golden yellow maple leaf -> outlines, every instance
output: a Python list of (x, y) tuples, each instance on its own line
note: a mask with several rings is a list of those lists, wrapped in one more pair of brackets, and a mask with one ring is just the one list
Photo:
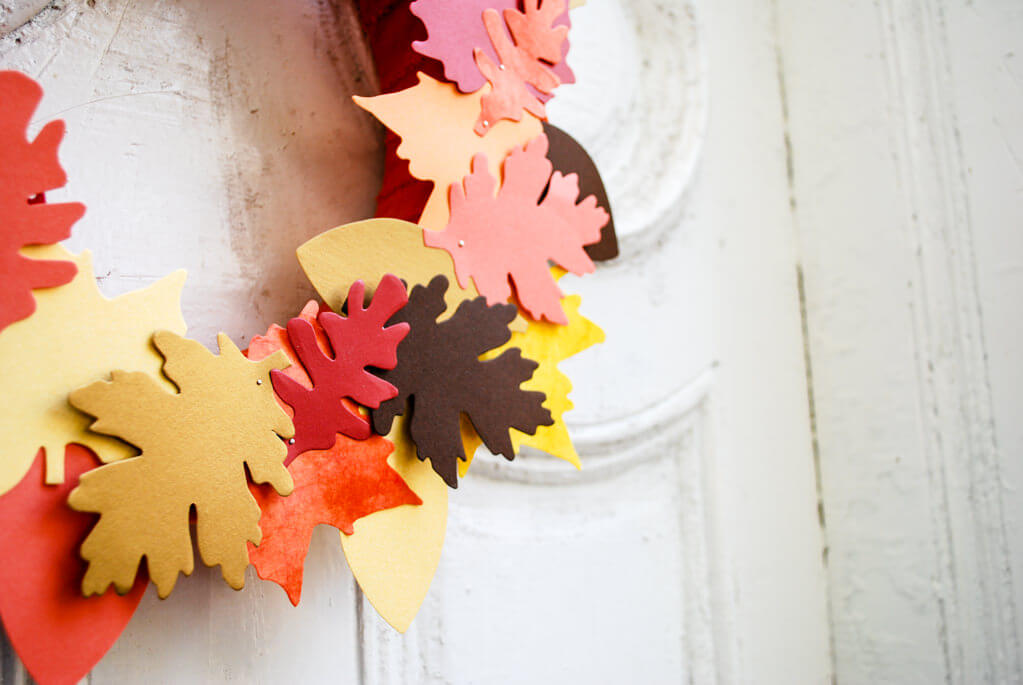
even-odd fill
[[(180, 295), (186, 272), (175, 272), (149, 287), (108, 300), (100, 293), (93, 273), (91, 255), (86, 251), (76, 257), (59, 245), (23, 249), (23, 253), (34, 258), (71, 260), (79, 267), (76, 277), (67, 285), (34, 291), (37, 307), (34, 315), (10, 325), (0, 333), (0, 393), (5, 409), (0, 415), (0, 431), (6, 438), (0, 458), (0, 496), (22, 480), (41, 447), (46, 451), (46, 482), (53, 484), (64, 481), (64, 448), (67, 443), (80, 443), (92, 449), (105, 463), (133, 455), (134, 450), (120, 441), (87, 431), (88, 418), (67, 405), (67, 393), (80, 386), (105, 377), (112, 368), (159, 373), (161, 359), (149, 342), (154, 330), (167, 329), (184, 334), (185, 324), (180, 311)], [(174, 387), (164, 380), (160, 381), (165, 389)]]
[(280, 350), (260, 361), (249, 361), (223, 332), (218, 338), (221, 355), (214, 355), (199, 343), (164, 330), (153, 334), (153, 344), (165, 356), (164, 372), (181, 391), (168, 391), (153, 376), (140, 372), (113, 371), (111, 381), (100, 381), (71, 392), (70, 404), (96, 417), (92, 430), (121, 438), (141, 448), (141, 455), (109, 464), (84, 474), (67, 500), (74, 510), (101, 514), (82, 546), (82, 555), (89, 563), (82, 585), (83, 595), (102, 594), (112, 582), (122, 595), (132, 587), (142, 557), (146, 558), (149, 575), (162, 599), (172, 591), (180, 571), (188, 576), (194, 568), (189, 521), (190, 511), (195, 508), (197, 545), (203, 561), (210, 566), (221, 564), (223, 577), (234, 589), (241, 589), (249, 559), (247, 542), (259, 545), (261, 511), (247, 484), (246, 469), (255, 483), (269, 483), (280, 495), (290, 495), (294, 483), (283, 463), (288, 451), (281, 439), (294, 436), (293, 422), (275, 400), (269, 371), (289, 366), (288, 358)]

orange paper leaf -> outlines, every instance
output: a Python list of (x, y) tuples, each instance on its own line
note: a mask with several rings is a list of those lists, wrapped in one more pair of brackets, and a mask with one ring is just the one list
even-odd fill
[(423, 503), (386, 461), (393, 450), (393, 444), (378, 435), (360, 441), (338, 434), (336, 444), (328, 450), (313, 450), (302, 453), (288, 467), (295, 484), (294, 492), (286, 498), (279, 497), (269, 486), (252, 486), (253, 493), (263, 513), (259, 523), (264, 537), (258, 547), (250, 545), (250, 560), (260, 578), (277, 583), (284, 589), (293, 605), (298, 605), (301, 595), (304, 563), (314, 527), (320, 524), (332, 525), (348, 535), (354, 534), (354, 521), (370, 514), (402, 505), (418, 505)]

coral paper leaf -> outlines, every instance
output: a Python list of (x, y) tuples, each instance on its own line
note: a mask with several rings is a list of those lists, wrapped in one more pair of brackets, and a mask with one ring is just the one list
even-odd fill
[[(0, 413), (0, 432), (6, 437), (5, 449), (0, 455), (0, 495), (21, 479), (42, 446), (46, 451), (46, 481), (51, 484), (63, 482), (64, 446), (73, 442), (89, 446), (104, 463), (134, 455), (132, 448), (120, 441), (88, 431), (89, 418), (74, 410), (67, 402), (68, 391), (106, 377), (112, 368), (149, 372), (159, 377), (161, 357), (151, 346), (152, 331), (165, 328), (184, 334), (185, 326), (180, 310), (180, 296), (185, 277), (184, 271), (177, 272), (148, 287), (108, 300), (98, 290), (88, 252), (74, 256), (58, 245), (30, 249), (44, 256), (73, 260), (79, 270), (72, 282), (62, 287), (36, 291), (38, 309), (34, 315), (13, 324), (0, 333), (0, 402), (6, 409)], [(161, 378), (159, 386), (169, 389), (174, 386)]]
[(545, 156), (548, 145), (547, 137), (542, 135), (521, 148), (513, 151), (504, 162), (504, 181), (498, 193), (494, 195), (495, 179), (488, 173), (486, 160), (479, 157), (474, 161), (472, 173), (460, 184), (453, 184), (450, 189), (451, 218), (444, 231), (425, 231), (425, 244), (445, 249), (452, 256), (459, 281), (464, 287), (471, 276), (480, 294), (490, 303), (506, 302), (512, 296), (511, 283), (523, 308), (535, 319), (545, 318), (556, 323), (568, 323), (560, 304), (561, 292), (550, 274), (548, 259), (578, 275), (594, 271), (594, 266), (583, 247), (600, 240), (601, 230), (609, 216), (590, 195), (577, 205), (578, 189), (577, 178), (573, 173), (563, 177), (558, 171), (551, 174), (552, 166)]
[(370, 306), (364, 307), (365, 284), (358, 280), (351, 286), (347, 301), (347, 317), (328, 311), (319, 313), (318, 321), (334, 352), (333, 358), (320, 349), (312, 323), (300, 318), (291, 319), (287, 329), (289, 342), (313, 384), (311, 389), (281, 371), (271, 373), (276, 394), (294, 410), (295, 436), (290, 446), (287, 463), (297, 455), (311, 449), (323, 450), (332, 447), (338, 432), (356, 439), (364, 439), (370, 436), (369, 422), (342, 400), (347, 398), (372, 408), (397, 395), (397, 389), (365, 368), (391, 369), (397, 364), (396, 348), (408, 331), (407, 323), (386, 327), (386, 321), (407, 302), (405, 287), (397, 277), (389, 274), (383, 277)]
[(0, 566), (0, 617), (11, 643), (34, 680), (44, 685), (78, 683), (114, 643), (133, 615), (148, 583), (145, 574), (140, 574), (128, 594), (122, 596), (110, 591), (98, 598), (83, 598), (79, 585), (84, 566), (77, 549), (93, 520), (92, 516), (73, 511), (66, 506), (66, 497), (81, 474), (97, 466), (98, 461), (93, 453), (80, 445), (67, 445), (65, 455), (67, 479), (62, 485), (46, 485), (44, 481), (44, 460), (41, 452), (24, 479), (12, 490), (0, 498), (0, 553), (5, 561)]
[(26, 130), (42, 96), (42, 88), (25, 75), (11, 71), (0, 71), (0, 331), (12, 323), (30, 316), (37, 309), (32, 289), (56, 287), (67, 283), (75, 276), (77, 266), (71, 261), (31, 259), (20, 251), (26, 246), (51, 244), (69, 237), (72, 225), (84, 215), (85, 207), (80, 203), (46, 204), (44, 192), (64, 186), (67, 179), (58, 159), (57, 149), (64, 133), (63, 121), (49, 122), (32, 142), (27, 139)]
[(404, 505), (418, 505), (423, 503), (386, 461), (393, 450), (393, 444), (378, 435), (364, 440), (354, 440), (343, 435), (337, 435), (335, 444), (327, 450), (311, 450), (303, 453), (288, 467), (295, 484), (295, 491), (283, 499), (266, 486), (251, 486), (262, 513), (260, 524), (264, 537), (258, 547), (250, 546), (250, 560), (260, 577), (281, 585), (295, 606), (300, 600), (305, 559), (314, 527), (320, 524), (331, 525), (351, 536), (355, 521), (372, 513)]
[[(541, 7), (539, 0), (526, 0), (524, 14), (514, 9), (505, 10), (504, 15), (492, 8), (484, 11), (483, 20), (488, 36), (497, 54), (496, 62), (479, 47), (474, 49), (474, 58), (480, 71), (492, 86), (492, 91), (482, 96), (481, 111), (474, 128), (478, 135), (484, 136), (493, 124), (501, 119), (520, 120), (524, 109), (541, 119), (546, 117), (543, 95), (550, 95), (562, 81), (552, 67), (552, 62), (560, 59), (568, 28), (564, 26), (553, 26), (554, 21), (566, 10), (565, 0), (544, 0)], [(510, 38), (505, 28), (505, 20), (509, 20)]]
[(281, 352), (257, 362), (248, 361), (224, 333), (218, 337), (221, 355), (214, 355), (199, 343), (162, 330), (153, 335), (153, 343), (165, 358), (164, 371), (181, 392), (168, 392), (147, 374), (114, 371), (110, 382), (97, 382), (70, 393), (70, 404), (96, 418), (92, 430), (121, 438), (141, 448), (141, 454), (86, 473), (68, 499), (73, 509), (101, 514), (82, 547), (82, 557), (90, 563), (81, 587), (85, 595), (102, 593), (112, 582), (120, 593), (131, 587), (143, 555), (161, 599), (172, 591), (179, 573), (190, 574), (194, 565), (189, 524), (190, 510), (195, 507), (197, 545), (203, 561), (210, 566), (221, 564), (223, 578), (234, 588), (242, 588), (248, 560), (248, 542), (260, 543), (259, 507), (247, 487), (246, 467), (255, 483), (268, 483), (282, 495), (290, 494), (294, 484), (283, 463), (287, 451), (281, 439), (293, 436), (293, 423), (276, 402), (268, 373), (289, 363)]
[(445, 310), (444, 296), (449, 284), (444, 276), (436, 276), (427, 287), (417, 286), (411, 290), (408, 304), (392, 318), (392, 322), (404, 321), (410, 324), (410, 332), (398, 347), (398, 365), (392, 370), (382, 372), (381, 376), (398, 387), (399, 395), (372, 411), (374, 429), (380, 434), (388, 431), (395, 416), (404, 413), (410, 404), (409, 432), (421, 460), (430, 459), (433, 468), (450, 487), (457, 487), (457, 462), (466, 459), (460, 429), (460, 416), (465, 413), (490, 451), (514, 459), (514, 451), (509, 434), (511, 428), (532, 434), (538, 426), (553, 423), (549, 411), (543, 408), (544, 393), (524, 391), (519, 386), (531, 377), (537, 363), (522, 358), (518, 349), (509, 349), (495, 359), (482, 361), (478, 358), (488, 351), (507, 342), (510, 337), (508, 325), (516, 315), (515, 307), (503, 304), (488, 306), (482, 297), (463, 302), (449, 319), (438, 323), (437, 319)]

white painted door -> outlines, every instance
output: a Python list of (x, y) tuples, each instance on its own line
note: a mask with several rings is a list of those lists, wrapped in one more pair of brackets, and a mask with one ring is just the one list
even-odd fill
[[(608, 342), (564, 364), (576, 384), (570, 424), (585, 465), (583, 472), (528, 454), (510, 464), (482, 458), (453, 497), (444, 557), (426, 603), (407, 635), (393, 633), (360, 596), (331, 529), (314, 534), (302, 603), (293, 609), (280, 589), (251, 575), (240, 593), (202, 566), (163, 603), (150, 591), (119, 642), (89, 677), (92, 682), (149, 682), (626, 683), (1014, 682), (1021, 679), (1017, 571), (1023, 568), (1021, 456), (1021, 202), (1023, 12), (1016, 3), (917, 0), (847, 3), (794, 0), (593, 0), (573, 13), (572, 60), (579, 83), (560, 89), (549, 116), (592, 151), (608, 187), (622, 243), (620, 260), (566, 286), (584, 296), (584, 312), (607, 330)], [(373, 66), (347, 0), (5, 0), (0, 3), (0, 67), (28, 72), (47, 89), (39, 121), (62, 117), (69, 126), (61, 156), (71, 181), (59, 195), (89, 206), (69, 246), (91, 249), (107, 294), (133, 289), (183, 265), (190, 271), (183, 306), (191, 335), (208, 344), (221, 328), (240, 341), (295, 313), (312, 294), (293, 256), (294, 247), (325, 228), (371, 215), (381, 167), (381, 132), (348, 96), (375, 92)], [(5, 646), (0, 683), (21, 683), (27, 676)]]

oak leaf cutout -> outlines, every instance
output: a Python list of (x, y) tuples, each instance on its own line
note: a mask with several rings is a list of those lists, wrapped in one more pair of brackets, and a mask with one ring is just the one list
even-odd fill
[[(520, 120), (526, 111), (541, 119), (546, 119), (545, 97), (550, 95), (562, 81), (552, 67), (563, 55), (562, 47), (567, 36), (568, 26), (555, 26), (554, 22), (566, 9), (565, 0), (525, 0), (524, 13), (514, 9), (506, 9), (503, 14), (492, 8), (483, 11), (483, 20), (489, 39), (497, 54), (496, 62), (480, 47), (474, 48), (474, 59), (480, 71), (493, 88), (481, 98), (481, 111), (474, 128), (477, 135), (485, 136), (493, 124), (501, 119)], [(509, 37), (505, 29), (505, 20), (513, 36)]]
[[(289, 497), (279, 497), (267, 486), (250, 486), (263, 513), (259, 523), (264, 537), (259, 546), (250, 545), (249, 557), (260, 578), (274, 582), (283, 588), (294, 606), (300, 602), (305, 560), (314, 526), (321, 524), (332, 525), (348, 535), (354, 534), (354, 521), (370, 514), (405, 504), (418, 505), (423, 502), (387, 462), (394, 448), (390, 442), (379, 436), (371, 436), (364, 440), (355, 440), (335, 433), (336, 442), (328, 449), (305, 451), (287, 465), (296, 487)], [(273, 324), (264, 336), (254, 336), (246, 353), (249, 359), (262, 359), (281, 349), (293, 364), (277, 373), (285, 374), (302, 388), (313, 388), (313, 381), (302, 365), (285, 329)], [(307, 323), (321, 352), (330, 353), (330, 342), (317, 316), (330, 310), (311, 300), (296, 318)], [(302, 427), (296, 421), (296, 441)], [(278, 398), (286, 412), (292, 409)], [(407, 300), (402, 286), (401, 301)]]
[(161, 599), (170, 594), (180, 573), (190, 575), (194, 567), (189, 519), (194, 506), (197, 545), (204, 564), (221, 566), (223, 578), (235, 589), (242, 588), (248, 560), (248, 542), (260, 543), (260, 509), (247, 486), (246, 469), (255, 483), (268, 483), (282, 496), (292, 492), (293, 480), (283, 464), (287, 451), (281, 439), (294, 435), (292, 422), (276, 402), (268, 374), (287, 365), (285, 354), (277, 353), (255, 363), (246, 359), (225, 333), (218, 336), (220, 355), (214, 355), (199, 343), (164, 330), (153, 334), (153, 343), (164, 357), (163, 372), (178, 386), (179, 392), (169, 392), (147, 373), (114, 371), (110, 381), (99, 381), (70, 393), (69, 403), (96, 418), (91, 430), (120, 438), (140, 448), (142, 454), (85, 473), (67, 501), (73, 509), (101, 515), (80, 549), (88, 567), (82, 582), (83, 595), (102, 594), (112, 582), (120, 594), (131, 588), (143, 557)]
[[(521, 23), (527, 16), (516, 11), (517, 0), (460, 0), (456, 4), (446, 0), (416, 0), (409, 5), (409, 10), (421, 20), (427, 31), (428, 39), (412, 42), (414, 52), (438, 60), (443, 65), (444, 75), (464, 93), (472, 93), (480, 89), (487, 82), (475, 62), (474, 49), (480, 49), (490, 60), (499, 60), (482, 19), (485, 10), (492, 9), (502, 12), (509, 29), (518, 42), (520, 35), (528, 43)], [(559, 36), (558, 55), (545, 51), (543, 58), (555, 65), (551, 68), (562, 83), (574, 83), (576, 78), (565, 60), (570, 44), (559, 29), (544, 35)], [(569, 11), (565, 7), (553, 22), (567, 32), (570, 25)], [(549, 48), (549, 41), (542, 46)]]
[(287, 464), (298, 455), (311, 449), (324, 450), (332, 446), (338, 433), (361, 440), (371, 435), (370, 423), (354, 407), (342, 401), (347, 399), (372, 408), (397, 395), (397, 389), (365, 368), (392, 369), (397, 362), (396, 348), (408, 331), (408, 324), (386, 325), (387, 320), (407, 302), (405, 287), (397, 277), (388, 274), (381, 279), (371, 303), (364, 307), (365, 283), (360, 280), (351, 285), (347, 300), (347, 317), (328, 311), (321, 311), (318, 316), (319, 328), (331, 347), (329, 351), (321, 348), (312, 324), (300, 317), (293, 318), (286, 327), (290, 344), (313, 385), (309, 387), (281, 371), (271, 372), (275, 393), (294, 410), (295, 436), (289, 447)]
[(154, 330), (166, 329), (183, 334), (186, 327), (180, 311), (180, 298), (186, 272), (176, 272), (145, 288), (108, 299), (101, 294), (94, 277), (90, 253), (73, 255), (59, 245), (31, 248), (39, 256), (71, 260), (77, 267), (76, 277), (66, 286), (36, 291), (37, 309), (34, 315), (13, 324), (0, 333), (0, 401), (6, 409), (0, 413), (0, 431), (6, 438), (0, 454), (0, 496), (21, 479), (41, 451), (45, 456), (46, 483), (57, 484), (64, 480), (64, 446), (75, 442), (89, 447), (104, 464), (134, 455), (135, 451), (122, 441), (87, 430), (90, 420), (67, 403), (68, 392), (106, 377), (112, 368), (153, 373), (165, 389), (174, 387), (159, 375), (162, 359), (150, 343)]
[(51, 244), (70, 237), (71, 226), (83, 216), (86, 207), (79, 203), (46, 204), (44, 192), (65, 186), (67, 177), (59, 162), (57, 150), (65, 131), (63, 121), (51, 121), (44, 126), (33, 141), (27, 139), (26, 130), (43, 95), (42, 87), (28, 77), (15, 71), (0, 71), (0, 330), (31, 315), (37, 309), (32, 289), (51, 288), (69, 283), (76, 274), (76, 264), (70, 261), (32, 259), (21, 251), (26, 246)]
[(577, 275), (594, 271), (594, 264), (583, 247), (601, 240), (601, 230), (610, 217), (591, 195), (578, 204), (578, 176), (552, 172), (552, 164), (545, 156), (548, 146), (547, 137), (542, 135), (513, 152), (503, 161), (504, 181), (495, 196), (496, 181), (487, 168), (487, 160), (481, 156), (474, 158), (472, 173), (461, 183), (450, 186), (451, 218), (443, 231), (424, 231), (424, 241), (429, 246), (443, 248), (452, 256), (459, 283), (464, 289), (470, 278), (490, 304), (508, 302), (514, 285), (518, 301), (531, 317), (565, 325), (567, 319), (560, 303), (562, 294), (549, 270), (549, 260)]
[(395, 369), (381, 372), (381, 377), (395, 385), (400, 393), (370, 412), (376, 433), (386, 434), (396, 416), (409, 412), (408, 429), (420, 460), (429, 459), (435, 472), (452, 488), (457, 488), (457, 463), (466, 459), (460, 427), (461, 415), (466, 415), (477, 433), (491, 452), (513, 459), (514, 453), (509, 428), (532, 434), (539, 426), (552, 424), (550, 412), (543, 408), (544, 393), (521, 390), (520, 385), (531, 377), (537, 364), (522, 357), (519, 349), (509, 349), (494, 359), (480, 361), (480, 355), (507, 342), (511, 335), (507, 325), (516, 317), (516, 307), (504, 304), (488, 306), (483, 297), (464, 301), (447, 321), (436, 321), (446, 308), (444, 296), (449, 284), (445, 276), (436, 276), (426, 287), (416, 286), (410, 291), (408, 303), (390, 321), (410, 323), (410, 332), (398, 347), (398, 363)]

